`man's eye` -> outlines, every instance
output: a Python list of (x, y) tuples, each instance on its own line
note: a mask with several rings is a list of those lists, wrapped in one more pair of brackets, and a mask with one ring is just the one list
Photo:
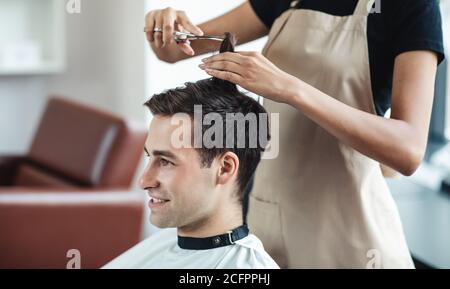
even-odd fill
[(160, 159), (160, 162), (161, 166), (168, 166), (173, 164), (169, 161), (165, 159)]

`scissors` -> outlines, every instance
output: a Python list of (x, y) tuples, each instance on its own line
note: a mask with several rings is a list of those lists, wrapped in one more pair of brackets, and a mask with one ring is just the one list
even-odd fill
[[(176, 31), (173, 34), (174, 40), (178, 43), (185, 43), (189, 41), (198, 40), (207, 40), (222, 41), (226, 38), (224, 36), (210, 35), (197, 36), (197, 35), (188, 32), (184, 32)], [(159, 33), (163, 32), (163, 30), (159, 28), (155, 28), (152, 33)], [(144, 32), (147, 32), (146, 28), (145, 30), (144, 28)]]

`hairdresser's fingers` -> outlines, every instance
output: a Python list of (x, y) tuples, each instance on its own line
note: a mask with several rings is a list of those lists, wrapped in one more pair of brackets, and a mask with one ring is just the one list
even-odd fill
[(262, 65), (262, 63), (268, 64), (269, 66), (273, 66), (272, 64), (262, 53), (253, 51), (239, 51), (235, 52), (235, 53), (242, 56), (245, 60), (246, 65), (251, 66), (257, 66)]
[(262, 54), (260, 52), (252, 51), (236, 51), (235, 53), (245, 56), (252, 57), (260, 57)]
[(177, 11), (177, 16), (176, 21), (182, 25), (188, 31), (198, 36), (203, 36), (204, 34), (202, 30), (197, 26), (192, 23), (184, 11)]
[[(195, 55), (195, 52), (191, 46), (189, 41), (184, 41), (186, 42), (179, 42), (178, 45), (179, 49), (186, 54), (191, 56)], [(179, 23), (175, 23), (175, 30), (178, 31), (183, 32), (185, 31), (184, 27), (180, 24)]]
[(184, 25), (182, 25), (179, 23), (175, 22), (174, 28), (175, 26), (175, 31), (184, 32), (185, 30), (183, 26)]
[(189, 41), (185, 41), (187, 42), (182, 42), (178, 43), (178, 46), (180, 49), (181, 50), (188, 55), (193, 56), (195, 55), (195, 52), (191, 46)]
[(224, 61), (217, 61), (209, 64), (201, 64), (198, 66), (202, 69), (211, 69), (231, 72), (239, 75), (245, 77), (245, 73), (246, 69), (242, 66), (234, 62)]
[[(164, 20), (161, 11), (158, 11), (155, 16), (155, 29), (162, 29), (163, 27)], [(157, 48), (161, 48), (163, 44), (163, 32), (154, 32), (155, 44)]]
[(153, 11), (151, 11), (146, 15), (145, 22), (145, 30), (147, 38), (147, 39), (149, 42), (153, 42), (154, 40), (154, 36), (153, 32), (155, 25), (155, 20), (154, 16), (156, 12), (154, 9)]
[(268, 69), (276, 71), (278, 70), (278, 68), (275, 64), (265, 57), (262, 53), (259, 52), (249, 51), (245, 52), (235, 52), (244, 56), (247, 60), (246, 65), (247, 63), (248, 67), (258, 69), (258, 67), (265, 67)]
[(163, 47), (171, 44), (174, 42), (173, 35), (175, 28), (176, 15), (176, 11), (169, 7), (163, 10)]
[(244, 64), (246, 61), (246, 57), (243, 56), (236, 53), (230, 52), (226, 52), (224, 53), (220, 53), (216, 55), (202, 59), (202, 61), (206, 64), (218, 61), (227, 61), (234, 62), (238, 64)]
[(235, 84), (240, 85), (244, 82), (244, 78), (238, 74), (227, 71), (223, 71), (211, 69), (205, 69), (206, 73), (211, 76), (224, 80), (231, 82)]

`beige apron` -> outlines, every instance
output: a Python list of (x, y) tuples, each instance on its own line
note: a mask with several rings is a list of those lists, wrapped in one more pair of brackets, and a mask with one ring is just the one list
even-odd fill
[[(282, 268), (412, 268), (413, 264), (405, 240), (397, 209), (382, 174), (379, 164), (342, 143), (309, 119), (298, 110), (290, 106), (265, 99), (265, 106), (270, 113), (279, 113), (279, 156), (272, 160), (263, 160), (257, 170), (254, 188), (250, 196), (248, 221), (252, 232), (262, 239), (266, 249)], [(360, 0), (353, 16), (339, 17), (311, 10), (289, 9), (276, 20), (270, 32), (268, 42), (264, 49), (264, 55), (280, 68), (342, 102), (358, 109), (375, 114), (371, 85), (367, 37), (368, 0)]]

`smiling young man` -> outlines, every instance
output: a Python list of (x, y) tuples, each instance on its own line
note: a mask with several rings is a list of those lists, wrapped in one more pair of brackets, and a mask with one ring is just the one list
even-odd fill
[[(269, 140), (267, 113), (259, 103), (238, 91), (235, 85), (215, 79), (208, 79), (193, 83), (187, 83), (185, 87), (174, 89), (152, 97), (145, 105), (149, 108), (154, 117), (151, 123), (145, 149), (149, 159), (148, 165), (140, 181), (140, 185), (150, 195), (151, 223), (160, 228), (177, 228), (176, 233), (172, 230), (161, 230), (103, 267), (106, 268), (278, 268), (278, 266), (265, 251), (260, 240), (249, 232), (243, 220), (242, 198), (245, 188), (260, 161), (267, 140)], [(252, 121), (229, 123), (230, 116), (241, 116)], [(200, 120), (195, 110), (201, 107)]]

